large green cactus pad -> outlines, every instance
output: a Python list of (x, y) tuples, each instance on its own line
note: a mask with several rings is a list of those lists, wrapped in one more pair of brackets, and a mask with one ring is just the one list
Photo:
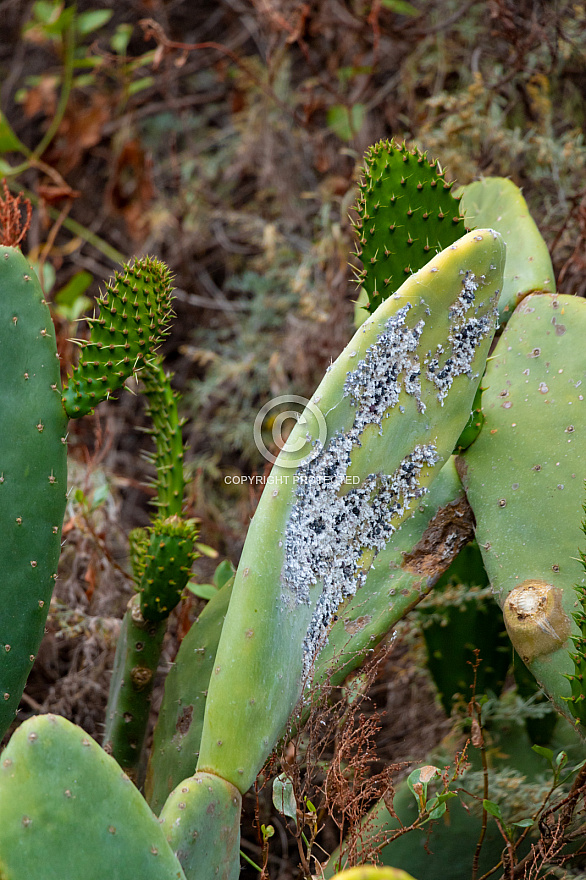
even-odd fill
[(147, 358), (151, 357), (166, 334), (171, 314), (172, 276), (163, 262), (146, 256), (116, 273), (113, 283), (107, 285), (106, 291), (99, 299), (99, 315), (90, 319), (91, 333), (89, 340), (78, 340), (81, 348), (79, 362), (69, 379), (63, 394), (63, 404), (70, 418), (78, 418), (92, 411), (99, 402), (106, 399), (130, 377), (141, 370)]
[(3, 245), (0, 249), (0, 350), (3, 360), (3, 372), (0, 390), (0, 557), (1, 561), (0, 592), (0, 738), (14, 718), (29, 673), (42, 638), (59, 559), (61, 531), (66, 499), (66, 443), (67, 419), (61, 405), (60, 375), (53, 324), (36, 275), (20, 251)]
[(324, 378), (274, 466), (248, 533), (218, 649), (206, 706), (198, 769), (225, 777), (243, 792), (249, 787), (286, 724), (340, 603), (362, 586), (373, 559), (412, 511), (412, 500), (421, 497), (448, 457), (467, 419), (494, 331), (496, 302), (502, 279), (505, 247), (499, 235), (488, 229), (465, 235), (416, 274), (361, 327)]
[(451, 184), (445, 180), (444, 172), (437, 161), (431, 161), (415, 147), (411, 150), (394, 142), (380, 141), (367, 150), (356, 208), (359, 218), (355, 226), (358, 237), (357, 255), (363, 263), (363, 270), (358, 276), (358, 281), (366, 290), (368, 297), (368, 310), (372, 312), (401, 286), (406, 277), (422, 268), (434, 254), (446, 248), (464, 233), (463, 219), (459, 211), (459, 199), (454, 197)]
[(507, 244), (507, 253), (502, 291), (499, 300), (499, 318), (502, 323), (507, 321), (520, 301), (530, 293), (553, 293), (555, 289), (554, 271), (546, 244), (529, 212), (529, 208), (520, 190), (511, 180), (499, 177), (482, 179), (463, 187), (461, 191), (461, 209), (469, 226), (487, 226), (495, 229), (502, 234)]
[(227, 781), (211, 774), (198, 773), (182, 781), (170, 795), (161, 813), (160, 820), (170, 846), (176, 854), (182, 866), (187, 880), (237, 880), (240, 872), (240, 819), (242, 800), (240, 792)]
[(488, 365), (484, 380), (483, 405), (485, 423), (479, 437), (462, 457), (461, 474), (477, 521), (477, 538), (491, 584), (502, 607), (512, 643), (561, 712), (569, 715), (565, 698), (570, 696), (570, 685), (563, 675), (573, 673), (570, 636), (572, 613), (578, 609), (573, 585), (586, 585), (586, 574), (577, 555), (583, 536), (580, 528), (586, 465), (586, 360), (583, 349), (586, 336), (586, 303), (580, 298), (544, 294), (526, 297), (511, 318)]
[[(325, 644), (316, 661), (312, 687), (312, 696), (324, 681), (336, 686), (359, 665), (397, 621), (422, 599), (462, 546), (472, 536), (472, 526), (460, 481), (452, 457), (444, 466), (410, 519), (406, 520), (376, 558), (363, 586), (338, 612), (338, 619), (332, 626)], [(152, 809), (158, 813), (172, 789), (193, 770), (199, 752), (206, 695), (232, 587), (231, 581), (210, 601), (181, 644), (175, 663), (167, 678), (147, 774), (146, 795)]]
[(3, 880), (96, 880), (186, 880), (180, 864), (170, 848), (160, 824), (138, 791), (116, 763), (80, 728), (57, 716), (47, 715), (27, 720), (15, 733), (0, 759), (0, 875)]

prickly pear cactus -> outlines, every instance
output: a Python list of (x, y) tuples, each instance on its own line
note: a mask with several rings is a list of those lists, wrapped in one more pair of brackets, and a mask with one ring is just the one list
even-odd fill
[(46, 715), (30, 719), (18, 728), (4, 752), (0, 764), (0, 876), (5, 880), (72, 880), (81, 876), (88, 880), (102, 880), (106, 877), (148, 880), (186, 880), (180, 864), (166, 840), (165, 833), (139, 792), (120, 768), (81, 728), (58, 716)]
[(495, 307), (502, 280), (505, 247), (499, 235), (488, 229), (466, 235), (436, 257), (414, 276), (361, 327), (325, 377), (274, 466), (248, 534), (219, 645), (207, 699), (198, 769), (222, 776), (243, 792), (248, 789), (284, 727), (302, 689), (340, 603), (363, 585), (373, 560), (410, 512), (413, 500), (421, 497), (450, 454), (467, 419), (495, 328)]
[(139, 780), (142, 753), (150, 710), (150, 700), (160, 656), (163, 639), (166, 629), (166, 621), (146, 621), (141, 613), (139, 595), (135, 595), (129, 602), (123, 619), (117, 646), (109, 693), (103, 742), (105, 750), (115, 758), (118, 763), (135, 783)]
[(196, 556), (194, 545), (197, 534), (197, 528), (193, 520), (183, 520), (175, 515), (162, 520), (156, 520), (152, 529), (150, 542), (144, 558), (144, 570), (139, 584), (140, 606), (143, 618), (147, 621), (159, 621), (166, 619), (179, 602), (182, 593), (189, 579), (192, 564)]
[(154, 732), (145, 785), (145, 795), (153, 811), (158, 814), (174, 787), (182, 780), (192, 775), (198, 760), (206, 698), (224, 620), (230, 599), (233, 582), (232, 577), (207, 604), (182, 641), (176, 660), (166, 679), (163, 700)]
[(2, 380), (0, 392), (0, 556), (2, 563), (0, 592), (0, 738), (14, 719), (25, 684), (43, 635), (60, 552), (61, 530), (66, 498), (66, 448), (67, 418), (61, 404), (60, 372), (53, 325), (38, 279), (25, 257), (14, 247), (0, 246), (0, 355), (2, 359)]
[(127, 378), (138, 373), (143, 367), (146, 359), (151, 357), (166, 334), (171, 315), (172, 277), (166, 265), (155, 258), (145, 257), (115, 274), (114, 284), (107, 284), (106, 291), (99, 299), (99, 315), (88, 320), (91, 326), (90, 341), (78, 340), (81, 349), (79, 362), (69, 379), (63, 394), (63, 405), (70, 418), (78, 418), (90, 412), (103, 400), (108, 399), (115, 390), (122, 387)]
[(240, 821), (242, 798), (239, 790), (223, 779), (208, 773), (197, 773), (181, 782), (168, 798), (160, 816), (161, 825), (168, 842), (180, 861), (187, 880), (237, 880), (240, 872)]
[[(328, 634), (328, 638), (316, 660), (311, 690), (314, 697), (318, 687), (326, 681), (335, 686), (341, 683), (350, 672), (358, 667), (396, 622), (422, 599), (464, 544), (472, 538), (472, 521), (452, 456), (444, 466), (427, 494), (422, 497), (412, 517), (405, 521), (374, 561), (360, 590), (342, 605)], [(231, 581), (209, 602), (182, 642), (175, 662), (166, 680), (164, 696), (155, 730), (145, 789), (147, 799), (154, 812), (158, 813), (172, 789), (192, 771), (199, 752), (206, 696), (232, 587)], [(433, 553), (428, 552), (433, 543)]]
[(532, 293), (553, 293), (555, 289), (555, 277), (547, 246), (530, 214), (529, 209), (520, 189), (509, 179), (495, 177), (473, 182), (461, 189), (461, 209), (469, 226), (485, 226), (493, 228), (502, 234), (507, 246), (507, 256), (502, 290), (499, 299), (499, 319), (501, 323), (507, 321), (523, 298)]
[[(401, 286), (406, 277), (422, 268), (434, 254), (448, 247), (464, 233), (464, 222), (459, 210), (459, 200), (452, 192), (452, 184), (447, 181), (437, 160), (431, 161), (416, 147), (412, 150), (393, 141), (380, 141), (366, 152), (356, 209), (360, 219), (354, 224), (358, 237), (357, 255), (365, 267), (356, 280), (365, 288), (368, 298), (367, 310), (372, 312)], [(482, 223), (486, 228), (491, 223)]]
[(155, 357), (147, 363), (142, 373), (143, 389), (147, 399), (147, 414), (154, 425), (146, 431), (153, 436), (157, 452), (152, 456), (144, 456), (155, 464), (157, 472), (155, 483), (156, 497), (152, 503), (157, 507), (160, 519), (181, 515), (185, 489), (183, 466), (184, 455), (182, 433), (181, 429), (184, 422), (179, 418), (177, 405), (178, 395), (172, 389), (169, 375), (164, 371), (161, 357)]
[(574, 673), (571, 652), (572, 615), (576, 610), (575, 586), (585, 587), (586, 573), (577, 556), (582, 537), (580, 520), (586, 464), (584, 440), (586, 433), (586, 361), (583, 354), (586, 335), (586, 302), (576, 297), (544, 294), (527, 296), (514, 313), (498, 343), (483, 380), (483, 409), (486, 422), (476, 442), (462, 455), (460, 471), (477, 523), (476, 535), (491, 584), (504, 612), (505, 624), (514, 647), (563, 715), (570, 716), (567, 700), (573, 695), (566, 676)]

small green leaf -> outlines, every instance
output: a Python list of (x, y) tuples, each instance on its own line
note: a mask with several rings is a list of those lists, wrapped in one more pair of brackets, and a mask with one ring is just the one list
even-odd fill
[(429, 818), (432, 820), (438, 819), (445, 814), (447, 807), (445, 803), (438, 803), (436, 807), (432, 804), (437, 802), (433, 799), (426, 804), (426, 808), (429, 812)]
[(79, 14), (77, 20), (77, 27), (78, 33), (82, 36), (89, 34), (101, 28), (109, 21), (113, 14), (113, 10), (107, 9), (98, 9), (85, 12)]
[(344, 105), (338, 104), (329, 108), (327, 114), (327, 122), (328, 126), (341, 140), (350, 141), (357, 135), (362, 127), (366, 114), (366, 108), (364, 104), (354, 104), (350, 109)]
[(427, 795), (427, 790), (429, 782), (441, 776), (441, 772), (439, 768), (433, 765), (426, 765), (417, 768), (411, 772), (407, 779), (407, 784), (417, 803), (420, 813), (426, 809)]
[(533, 826), (534, 822), (532, 819), (528, 818), (528, 819), (521, 820), (517, 822), (513, 822), (512, 825), (516, 827), (528, 828), (529, 827)]
[(544, 757), (551, 764), (553, 764), (553, 760), (554, 754), (552, 750), (548, 748), (541, 746), (537, 745), (533, 745), (532, 750), (536, 753)]
[(33, 15), (36, 20), (44, 25), (53, 24), (58, 20), (63, 8), (63, 2), (54, 2), (54, 0), (38, 0), (33, 5)]
[(312, 813), (316, 813), (317, 812), (316, 808), (312, 802), (306, 796), (305, 800), (305, 804), (308, 811), (308, 812)]
[(125, 55), (127, 51), (133, 28), (133, 25), (129, 24), (121, 24), (117, 26), (114, 34), (110, 40), (110, 45), (114, 52), (120, 55)]
[(568, 758), (566, 752), (562, 751), (556, 756), (555, 763), (556, 767), (561, 771), (565, 766), (567, 762)]
[(200, 554), (209, 558), (217, 558), (219, 554), (217, 550), (205, 544), (199, 542), (195, 542), (195, 547)]
[(134, 95), (152, 86), (155, 82), (154, 77), (150, 76), (145, 76), (131, 83), (128, 88), (128, 95)]
[(418, 16), (422, 13), (418, 10), (410, 3), (405, 0), (381, 0), (382, 6), (398, 14), (413, 16)]
[(4, 114), (0, 111), (0, 153), (15, 151), (21, 151), (22, 145), (21, 141), (14, 132), (7, 120)]
[(217, 588), (212, 584), (198, 584), (194, 582), (188, 582), (187, 587), (193, 594), (202, 599), (209, 600), (213, 598), (218, 592)]
[(93, 277), (88, 271), (82, 271), (77, 273), (55, 294), (54, 301), (56, 306), (55, 312), (66, 320), (75, 321), (86, 311), (91, 304), (89, 298), (82, 296), (93, 281)]
[(292, 819), (296, 825), (297, 809), (297, 804), (294, 793), (292, 780), (284, 773), (276, 778), (273, 783), (273, 804), (278, 811), (287, 817)]
[(225, 559), (217, 566), (213, 576), (213, 581), (217, 589), (221, 589), (230, 579), (235, 574), (235, 570), (230, 560)]
[(261, 829), (262, 836), (265, 841), (271, 838), (275, 833), (273, 825), (264, 826), (266, 825), (262, 824)]
[(95, 489), (93, 493), (91, 506), (91, 510), (93, 511), (100, 507), (106, 500), (109, 496), (110, 492), (108, 484), (103, 484)]
[(501, 821), (504, 821), (501, 810), (498, 804), (486, 799), (483, 799), (483, 807), (486, 811), (488, 813)]

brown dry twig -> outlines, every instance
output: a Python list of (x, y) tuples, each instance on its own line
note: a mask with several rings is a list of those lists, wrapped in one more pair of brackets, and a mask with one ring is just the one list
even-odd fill
[(138, 22), (143, 29), (145, 41), (152, 39), (157, 41), (157, 49), (155, 53), (154, 65), (155, 69), (160, 63), (164, 56), (178, 52), (183, 54), (177, 58), (180, 65), (188, 52), (210, 49), (220, 52), (228, 57), (278, 106), (288, 115), (292, 116), (296, 123), (303, 126), (303, 121), (294, 110), (282, 101), (271, 88), (267, 86), (243, 60), (233, 51), (225, 45), (212, 41), (206, 41), (193, 44), (173, 41), (168, 38), (160, 24), (152, 19), (143, 19)]
[[(5, 246), (11, 246), (16, 247), (24, 238), (30, 226), (32, 215), (32, 203), (20, 193), (15, 197), (11, 195), (5, 178), (2, 183), (4, 195), (0, 199), (0, 243)], [(22, 208), (26, 208), (26, 219), (23, 224), (22, 213)]]

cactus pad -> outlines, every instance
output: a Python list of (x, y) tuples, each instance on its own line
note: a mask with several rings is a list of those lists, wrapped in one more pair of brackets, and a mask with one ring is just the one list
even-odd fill
[(219, 645), (207, 699), (198, 769), (219, 775), (246, 791), (284, 728), (341, 602), (363, 585), (373, 560), (402, 522), (412, 514), (412, 501), (421, 497), (446, 460), (466, 423), (495, 327), (495, 309), (504, 263), (504, 245), (499, 235), (488, 229), (468, 234), (433, 259), (417, 273), (361, 327), (328, 372), (278, 458), (249, 529)]
[(177, 404), (178, 395), (172, 389), (169, 376), (164, 371), (161, 358), (157, 357), (148, 362), (142, 374), (143, 389), (148, 401), (147, 412), (154, 426), (146, 431), (153, 436), (157, 453), (153, 456), (145, 456), (154, 462), (157, 472), (155, 483), (157, 494), (153, 502), (158, 507), (158, 513), (161, 518), (181, 515), (182, 510), (184, 490), (182, 422), (179, 418)]
[(230, 599), (233, 581), (232, 577), (207, 604), (181, 643), (175, 662), (166, 679), (163, 700), (154, 732), (153, 743), (146, 776), (145, 795), (153, 811), (158, 814), (172, 790), (183, 779), (193, 774), (199, 753), (206, 697), (221, 631)]
[(157, 820), (138, 791), (116, 763), (80, 728), (59, 716), (45, 715), (28, 720), (16, 731), (0, 760), (0, 874), (4, 880), (29, 880), (36, 877), (45, 880), (68, 880), (82, 876), (86, 880), (101, 880), (105, 877), (150, 880), (185, 880), (185, 876)]
[(522, 299), (530, 293), (553, 293), (555, 289), (554, 273), (547, 246), (530, 214), (529, 209), (520, 189), (511, 180), (494, 177), (474, 182), (461, 189), (461, 209), (468, 224), (474, 226), (489, 226), (502, 234), (507, 244), (507, 253), (502, 291), (499, 300), (499, 318), (501, 322), (506, 322)]
[(3, 359), (3, 373), (0, 394), (0, 556), (2, 563), (0, 592), (0, 738), (14, 719), (25, 684), (43, 635), (60, 552), (61, 529), (66, 499), (66, 444), (67, 418), (61, 405), (60, 374), (53, 324), (37, 277), (22, 253), (13, 247), (0, 246), (0, 349)]
[(150, 711), (150, 700), (160, 656), (162, 643), (166, 628), (166, 621), (145, 621), (140, 610), (140, 597), (136, 594), (129, 602), (121, 625), (110, 686), (104, 735), (104, 747), (135, 782), (138, 782), (142, 752)]
[(63, 404), (70, 418), (78, 418), (92, 411), (96, 405), (122, 386), (126, 379), (142, 370), (146, 359), (152, 356), (166, 334), (171, 315), (172, 277), (165, 264), (153, 258), (145, 257), (116, 273), (113, 283), (107, 285), (106, 291), (99, 299), (99, 315), (89, 319), (91, 333), (89, 341), (78, 340), (81, 348), (79, 362), (69, 379), (63, 394)]
[(445, 180), (444, 172), (437, 161), (431, 161), (416, 148), (410, 150), (394, 142), (381, 141), (367, 150), (356, 210), (359, 218), (355, 225), (358, 241), (356, 256), (360, 257), (364, 267), (356, 279), (366, 290), (368, 297), (367, 310), (372, 312), (401, 286), (408, 276), (422, 268), (434, 254), (446, 248), (464, 234), (464, 224), (459, 212), (459, 199), (452, 194), (452, 184)]
[(573, 588), (586, 586), (586, 573), (577, 556), (582, 537), (580, 525), (586, 455), (586, 361), (583, 354), (586, 335), (586, 303), (580, 298), (547, 294), (527, 296), (513, 314), (491, 358), (484, 377), (483, 408), (486, 421), (478, 438), (461, 458), (461, 475), (477, 521), (476, 535), (493, 589), (504, 611), (505, 623), (514, 646), (561, 713), (569, 714), (566, 700), (571, 694), (566, 675), (573, 674), (569, 637), (577, 599)]
[(386, 547), (376, 557), (368, 573), (363, 587), (340, 608), (328, 634), (328, 638), (316, 661), (312, 689), (325, 680), (333, 686), (339, 686), (348, 674), (357, 667), (396, 623), (421, 601), (472, 535), (471, 516), (452, 456), (431, 485), (428, 494), (422, 497), (413, 514), (392, 537)]
[(183, 520), (175, 515), (162, 520), (157, 520), (154, 524), (149, 545), (144, 558), (144, 571), (139, 585), (141, 613), (146, 621), (159, 621), (167, 618), (178, 603), (190, 576), (192, 564), (197, 555), (193, 547), (198, 533), (194, 520)]
[(237, 880), (240, 872), (240, 816), (242, 804), (241, 794), (234, 786), (213, 774), (197, 773), (189, 778), (182, 781), (170, 795), (161, 813), (160, 820), (168, 842), (180, 861), (187, 880)]

